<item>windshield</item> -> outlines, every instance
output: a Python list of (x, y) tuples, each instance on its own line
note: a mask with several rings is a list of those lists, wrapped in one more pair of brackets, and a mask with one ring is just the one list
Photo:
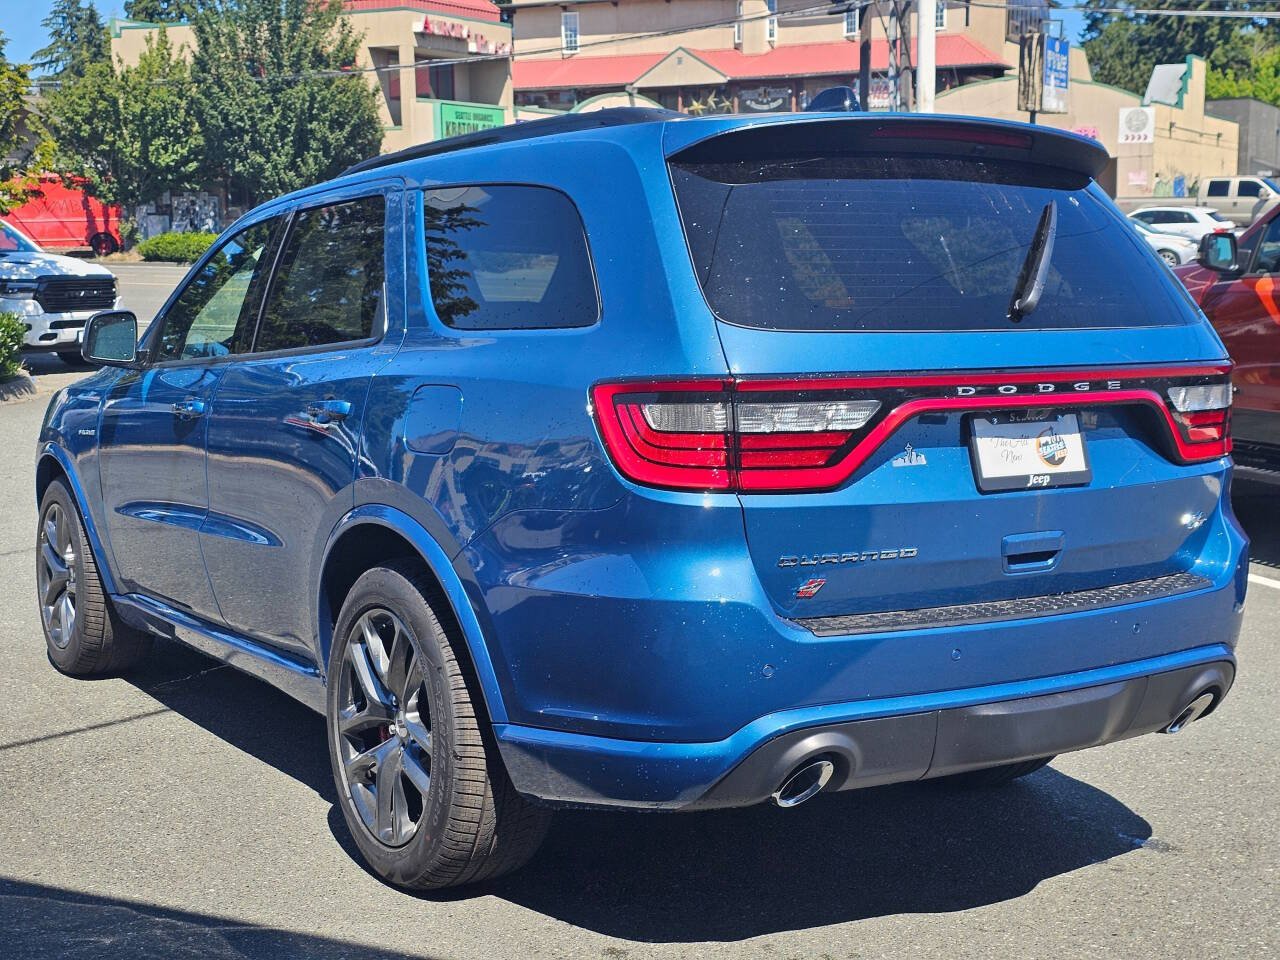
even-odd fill
[(1009, 328), (1008, 307), (1046, 204), (1056, 202), (1059, 221), (1043, 294), (1037, 310), (1018, 325), (1023, 329), (1158, 325), (1188, 322), (1189, 316), (1172, 294), (1160, 266), (1080, 176), (1012, 162), (928, 157), (812, 157), (732, 163), (673, 163), (673, 181), (691, 254), (707, 300), (720, 319), (747, 326), (796, 330), (977, 330)]
[(39, 248), (18, 231), (6, 223), (0, 221), (0, 255), (17, 252), (38, 252)]

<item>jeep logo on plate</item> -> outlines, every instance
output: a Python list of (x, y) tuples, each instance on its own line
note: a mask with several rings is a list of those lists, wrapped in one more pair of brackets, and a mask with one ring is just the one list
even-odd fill
[(917, 547), (901, 548), (806, 555), (785, 555), (780, 557), (777, 564), (781, 568), (804, 566), (814, 566), (828, 564), (840, 565), (873, 561), (916, 558), (918, 551)]

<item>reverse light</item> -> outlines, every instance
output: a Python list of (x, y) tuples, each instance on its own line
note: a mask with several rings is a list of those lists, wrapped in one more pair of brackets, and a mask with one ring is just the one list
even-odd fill
[(1173, 386), (1168, 389), (1169, 400), (1174, 410), (1181, 412), (1190, 412), (1214, 410), (1221, 410), (1231, 406), (1232, 398), (1232, 388), (1229, 382), (1188, 386)]

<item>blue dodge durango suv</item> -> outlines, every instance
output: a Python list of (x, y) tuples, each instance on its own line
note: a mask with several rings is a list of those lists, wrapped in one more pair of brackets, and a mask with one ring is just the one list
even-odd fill
[(792, 807), (817, 793), (929, 778), (992, 786), (1036, 770), (1057, 754), (1155, 731), (1175, 732), (1214, 709), (1230, 689), (1247, 576), (1246, 541), (1230, 509), (1230, 363), (1215, 332), (1093, 181), (1108, 159), (1097, 143), (1044, 128), (947, 117), (819, 114), (689, 119), (661, 111), (625, 109), (542, 121), (423, 146), (361, 163), (336, 180), (269, 202), (237, 221), (186, 278), (139, 340), (134, 315), (111, 310), (90, 321), (83, 352), (105, 367), (53, 398), (38, 441), (36, 583), (50, 659), (74, 676), (124, 671), (156, 636), (179, 640), (266, 680), (324, 714), (339, 806), (364, 858), (387, 881), (420, 889), (478, 881), (518, 867), (534, 853), (556, 805), (688, 810), (772, 802)]

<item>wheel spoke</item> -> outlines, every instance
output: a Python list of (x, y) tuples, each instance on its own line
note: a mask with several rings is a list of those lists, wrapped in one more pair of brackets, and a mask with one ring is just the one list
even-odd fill
[(392, 689), (387, 682), (389, 656), (381, 636), (373, 623), (372, 614), (366, 614), (360, 622), (364, 645), (368, 653), (368, 657), (379, 680), (386, 689)]
[(353, 707), (341, 712), (339, 718), (339, 730), (345, 736), (350, 736), (384, 724), (389, 724), (393, 719), (390, 710), (383, 704), (370, 699), (362, 710), (357, 710)]
[(375, 777), (375, 833), (386, 842), (394, 842), (395, 829), (393, 803), (395, 783), (401, 776), (403, 748), (396, 741), (393, 746), (378, 764)]
[(412, 663), (416, 661), (412, 644), (406, 630), (398, 620), (393, 620), (394, 635), (388, 660), (386, 679), (387, 687), (398, 694), (402, 703), (407, 700), (406, 679)]
[(59, 602), (59, 617), (61, 624), (62, 635), (66, 637), (70, 635), (74, 627), (75, 611), (70, 595), (64, 592)]
[(401, 757), (401, 762), (403, 773), (423, 797), (423, 803), (425, 807), (430, 783), (430, 776), (426, 768), (416, 756), (409, 750), (403, 750)]
[(390, 748), (391, 741), (385, 741), (365, 751), (358, 753), (344, 761), (344, 767), (348, 780), (355, 783), (367, 784), (370, 780), (369, 771), (376, 766), (380, 766)]
[(347, 646), (346, 651), (347, 659), (367, 702), (376, 703), (389, 710), (390, 697), (371, 666), (367, 649), (364, 644), (353, 639)]
[(48, 573), (48, 580), (43, 591), (43, 603), (47, 606), (52, 605), (67, 585), (69, 580), (69, 570), (60, 558), (47, 543), (42, 546), (42, 554)]

